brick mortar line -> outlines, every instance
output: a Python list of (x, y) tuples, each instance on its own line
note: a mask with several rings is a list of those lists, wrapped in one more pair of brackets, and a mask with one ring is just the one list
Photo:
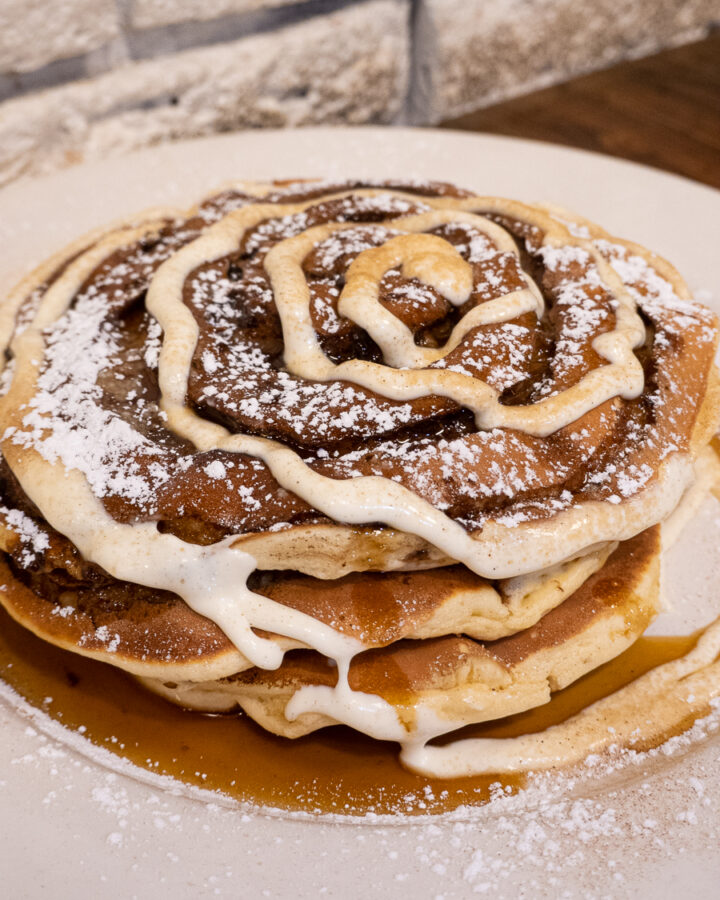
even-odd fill
[[(131, 59), (136, 62), (167, 54), (216, 45), (298, 24), (318, 16), (327, 15), (351, 6), (363, 5), (367, 0), (307, 0), (286, 5), (237, 13), (230, 13), (210, 20), (181, 22), (144, 29), (130, 29), (126, 35)], [(168, 41), (163, 47), (163, 40)]]
[(408, 86), (403, 108), (396, 124), (405, 125), (420, 125), (427, 124), (429, 115), (428, 91), (428, 69), (423, 63), (433, 39), (429, 38), (426, 20), (428, 14), (423, 0), (410, 0), (411, 5), (408, 26), (409, 59)]

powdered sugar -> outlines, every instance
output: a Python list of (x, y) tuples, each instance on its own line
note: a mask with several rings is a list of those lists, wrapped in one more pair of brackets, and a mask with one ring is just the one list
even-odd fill
[(532, 359), (533, 334), (529, 328), (512, 322), (498, 324), (491, 329), (479, 329), (468, 339), (464, 343), (460, 362), (448, 362), (447, 358), (439, 361), (435, 366), (468, 375), (480, 377), (492, 387), (501, 392), (530, 376)]
[(50, 544), (47, 533), (39, 527), (35, 521), (20, 510), (16, 509), (10, 509), (4, 505), (0, 505), (0, 514), (4, 519), (7, 527), (19, 537), (21, 544), (20, 561), (23, 566), (30, 566), (38, 555), (49, 548)]
[(204, 472), (209, 478), (217, 480), (225, 478), (227, 473), (226, 468), (220, 460), (214, 460), (204, 467)]
[(698, 338), (709, 341), (715, 340), (715, 333), (712, 324), (713, 318), (710, 312), (697, 304), (679, 297), (671, 283), (638, 254), (634, 254), (621, 245), (607, 240), (597, 240), (596, 244), (598, 248), (609, 261), (613, 268), (628, 287), (639, 306), (651, 316), (660, 319), (668, 333), (681, 334), (685, 329), (702, 327)]
[(156, 320), (150, 318), (148, 326), (143, 356), (145, 362), (148, 367), (152, 369), (157, 369), (162, 342), (162, 330)]
[(11, 428), (6, 434), (16, 445), (36, 448), (49, 463), (61, 462), (66, 468), (82, 471), (98, 498), (113, 494), (152, 505), (156, 487), (170, 476), (162, 467), (155, 467), (149, 475), (142, 473), (136, 459), (137, 455), (153, 456), (159, 454), (158, 448), (123, 419), (101, 406), (103, 392), (97, 382), (100, 375), (117, 365), (118, 344), (115, 332), (107, 317), (108, 305), (92, 285), (46, 335), (45, 367), (38, 378), (38, 389), (30, 401), (19, 428)]

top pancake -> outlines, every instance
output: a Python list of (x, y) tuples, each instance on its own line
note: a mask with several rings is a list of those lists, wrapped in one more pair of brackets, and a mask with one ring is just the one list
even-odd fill
[[(193, 444), (159, 409), (158, 354), (164, 341), (176, 346), (145, 308), (146, 294), (179, 283), (178, 304), (191, 314), (197, 332), (184, 399), (191, 415), (228, 433), (262, 436), (291, 449), (304, 466), (330, 484), (377, 476), (404, 487), (487, 546), (489, 558), (505, 554), (503, 574), (543, 568), (600, 540), (624, 539), (664, 517), (677, 502), (691, 457), (714, 430), (718, 401), (707, 394), (716, 337), (713, 315), (690, 301), (680, 278), (668, 264), (638, 247), (577, 223), (567, 226), (540, 208), (482, 198), (441, 185), (298, 185), (227, 189), (186, 214), (158, 213), (78, 242), (13, 295), (22, 333), (41, 303), (46, 357), (36, 382), (21, 366), (1, 413), (8, 426), (2, 448), (11, 469), (27, 485), (34, 462), (78, 471), (112, 518), (120, 523), (157, 522), (161, 531), (204, 546), (233, 533), (265, 569), (290, 569), (329, 579), (354, 571), (412, 569), (446, 564), (456, 558), (451, 546), (440, 550), (425, 537), (367, 519), (364, 528), (349, 528), (279, 482), (265, 461), (242, 452)], [(431, 213), (446, 218), (425, 232), (465, 265), (471, 279), (467, 301), (456, 307), (443, 293), (442, 281), (404, 261), (381, 275), (376, 303), (407, 330), (415, 347), (438, 355), (429, 372), (473, 379), (497, 393), (503, 417), (539, 409), (583, 385), (588, 375), (608, 365), (597, 342), (617, 329), (620, 294), (638, 305), (646, 336), (633, 352), (644, 377), (640, 395), (624, 398), (622, 383), (604, 401), (546, 435), (508, 426), (480, 428), (462, 403), (434, 393), (401, 400), (346, 380), (316, 380), (288, 371), (286, 339), (277, 303), (278, 273), (267, 261), (298, 239), (309, 242), (301, 264), (312, 329), (324, 356), (336, 367), (356, 360), (397, 373), (368, 332), (337, 311), (346, 279), (391, 243), (413, 220)], [(473, 326), (458, 342), (451, 339), (464, 318), (532, 284), (545, 309)], [(6, 482), (18, 508), (33, 516), (38, 500)], [(234, 222), (257, 211), (256, 221), (233, 244)], [(55, 320), (48, 312), (52, 306), (69, 308)], [(522, 557), (536, 543), (545, 552)], [(28, 401), (38, 414), (27, 418)]]

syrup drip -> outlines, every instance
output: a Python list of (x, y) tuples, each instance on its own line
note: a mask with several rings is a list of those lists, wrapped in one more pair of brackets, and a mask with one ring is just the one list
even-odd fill
[[(328, 728), (293, 741), (271, 735), (243, 715), (210, 716), (180, 709), (141, 689), (129, 676), (115, 668), (54, 647), (35, 637), (0, 610), (0, 677), (23, 698), (72, 731), (80, 731), (91, 742), (152, 773), (170, 776), (180, 782), (218, 792), (240, 801), (292, 811), (362, 815), (369, 813), (416, 815), (449, 812), (461, 806), (485, 804), (498, 789), (515, 792), (525, 784), (525, 775), (439, 780), (412, 774), (399, 765), (395, 743), (374, 741), (345, 727)], [(695, 636), (681, 637), (642, 637), (624, 653), (557, 694), (545, 706), (486, 725), (468, 727), (450, 737), (508, 737), (539, 731), (562, 721), (658, 665), (683, 656), (694, 644)]]

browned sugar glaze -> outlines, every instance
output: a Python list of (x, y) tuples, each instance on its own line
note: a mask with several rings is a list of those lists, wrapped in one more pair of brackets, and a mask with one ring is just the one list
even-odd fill
[[(201, 328), (187, 397), (199, 412), (236, 430), (279, 438), (303, 453), (312, 467), (334, 477), (377, 474), (395, 478), (474, 531), (499, 512), (538, 518), (572, 498), (604, 499), (616, 492), (623, 474), (654, 469), (667, 451), (687, 447), (713, 353), (712, 316), (701, 310), (683, 309), (682, 325), (661, 301), (662, 286), (634, 284), (648, 328), (647, 345), (638, 351), (646, 370), (646, 390), (636, 401), (613, 399), (545, 440), (505, 429), (477, 433), (469, 413), (438, 397), (398, 404), (346, 383), (317, 383), (293, 377), (282, 369), (282, 337), (272, 293), (261, 261), (276, 242), (325, 221), (357, 222), (357, 227), (338, 234), (307, 256), (305, 268), (312, 294), (314, 324), (333, 359), (378, 358), (369, 336), (338, 316), (335, 305), (348, 266), (359, 252), (388, 238), (383, 220), (423, 210), (423, 195), (466, 195), (448, 185), (387, 185), (404, 196), (330, 198), (326, 195), (361, 188), (362, 184), (281, 187), (262, 202), (286, 203), (317, 198), (317, 203), (295, 216), (270, 219), (248, 232), (234, 255), (194, 271), (185, 284), (185, 299)], [(103, 405), (153, 441), (153, 453), (134, 457), (133, 470), (148, 488), (133, 499), (110, 492), (102, 499), (110, 513), (122, 521), (152, 520), (186, 540), (209, 544), (231, 531), (239, 533), (323, 519), (305, 503), (279, 487), (261, 461), (221, 452), (197, 453), (166, 429), (157, 410), (157, 335), (143, 302), (150, 279), (166, 259), (231, 210), (255, 199), (231, 190), (204, 203), (190, 219), (169, 220), (156, 234), (111, 255), (87, 280), (75, 301), (95, 297), (108, 307), (97, 327), (106, 327), (117, 346), (99, 381)], [(587, 281), (583, 265), (575, 260), (551, 271), (537, 249), (542, 236), (534, 225), (495, 216), (519, 244), (521, 262), (542, 289), (548, 312), (540, 323), (528, 314), (509, 324), (479, 326), (440, 365), (459, 365), (503, 391), (506, 403), (530, 402), (568, 387), (601, 362), (591, 345), (597, 335), (613, 327), (614, 317), (606, 290)], [(155, 620), (178, 607), (177, 597), (120, 582), (81, 558), (69, 541), (46, 526), (5, 465), (0, 472), (0, 491), (7, 505), (28, 512), (50, 539), (49, 549), (31, 554), (21, 546), (9, 561), (14, 574), (41, 599), (88, 614), (94, 626), (119, 619)], [(442, 344), (457, 315), (432, 288), (390, 271), (382, 286), (381, 301), (414, 330), (418, 343)], [(472, 262), (476, 285), (468, 305), (480, 304), (521, 283), (516, 257), (503, 253), (488, 262)], [(183, 626), (196, 633), (204, 652), (211, 654), (225, 641), (218, 629), (184, 609)], [(450, 225), (434, 230), (473, 261), (473, 241), (488, 242), (480, 233)], [(276, 577), (274, 590), (287, 598), (296, 588), (316, 592), (312, 580)], [(402, 594), (402, 577), (376, 576), (378, 594), (385, 583), (395, 596)], [(350, 622), (349, 631), (371, 631), (377, 612), (368, 606), (365, 619)], [(381, 644), (401, 636), (402, 611), (395, 611), (394, 627), (376, 641)], [(420, 573), (409, 578), (416, 597), (436, 576)], [(210, 478), (205, 470), (212, 459), (224, 462), (225, 478)], [(446, 577), (471, 583), (475, 577), (460, 567), (446, 571)], [(577, 329), (578, 297), (569, 284), (581, 290), (584, 327)], [(37, 290), (28, 301), (22, 319), (43, 293)], [(159, 483), (152, 479), (153, 466), (165, 472)]]
[[(338, 726), (292, 741), (272, 736), (243, 716), (207, 716), (179, 709), (143, 690), (119, 669), (50, 646), (19, 626), (0, 609), (0, 677), (22, 697), (74, 732), (83, 727), (82, 734), (91, 742), (154, 774), (167, 775), (185, 784), (217, 791), (234, 799), (285, 810), (353, 815), (376, 814), (436, 814), (486, 802), (500, 786), (515, 790), (524, 783), (524, 776), (437, 780), (411, 774), (399, 765), (396, 745), (376, 741)], [(685, 654), (695, 642), (692, 637), (640, 638), (628, 651), (557, 694), (543, 707), (484, 726), (473, 726), (458, 733), (463, 737), (507, 737), (539, 731), (560, 722), (656, 666)]]

